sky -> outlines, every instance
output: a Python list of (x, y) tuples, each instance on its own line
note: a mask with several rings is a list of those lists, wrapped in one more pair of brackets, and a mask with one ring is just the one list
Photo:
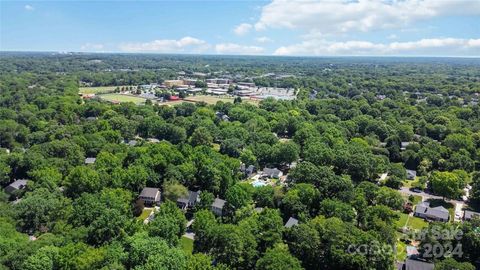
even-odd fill
[(68, 1), (10, 1), (0, 0), (0, 51), (59, 51), (92, 52), (157, 53), (298, 56), (447, 56), (480, 57), (480, 0), (330, 0), (216, 1)]

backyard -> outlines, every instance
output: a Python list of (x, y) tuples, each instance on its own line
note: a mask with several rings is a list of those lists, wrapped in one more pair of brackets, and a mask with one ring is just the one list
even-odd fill
[(188, 237), (182, 236), (180, 239), (180, 243), (182, 248), (187, 254), (191, 254), (193, 251), (193, 243), (194, 241)]
[(419, 230), (428, 226), (428, 223), (424, 220), (420, 218), (408, 215), (408, 214), (403, 213), (399, 213), (400, 217), (396, 224), (398, 228), (408, 227), (408, 228), (416, 230)]
[(153, 210), (151, 209), (146, 208), (144, 209), (143, 210), (140, 216), (137, 217), (137, 219), (142, 221), (146, 219), (150, 214)]

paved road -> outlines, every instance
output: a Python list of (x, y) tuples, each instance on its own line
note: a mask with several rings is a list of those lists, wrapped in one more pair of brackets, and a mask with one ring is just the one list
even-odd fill
[[(422, 196), (423, 200), (423, 201), (427, 199), (443, 199), (443, 197), (427, 193), (423, 192), (414, 192), (409, 189), (410, 188), (403, 187), (398, 191), (401, 193), (409, 195), (417, 195)], [(460, 200), (451, 200), (445, 199), (445, 201), (457, 204), (464, 204), (466, 203)]]

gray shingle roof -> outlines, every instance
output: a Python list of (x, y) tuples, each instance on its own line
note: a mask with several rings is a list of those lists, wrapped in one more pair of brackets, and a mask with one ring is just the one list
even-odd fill
[(269, 176), (269, 177), (278, 178), (282, 172), (279, 169), (275, 168), (264, 168), (263, 170), (263, 174)]
[(423, 261), (411, 259), (407, 259), (405, 262), (405, 270), (433, 270), (434, 268), (434, 264)]
[(417, 173), (415, 170), (408, 170), (407, 168), (406, 172), (407, 174), (407, 178), (412, 179), (416, 177)]
[(469, 220), (475, 218), (480, 218), (480, 213), (475, 212), (467, 210), (465, 210), (464, 213), (464, 218), (465, 220)]
[(177, 199), (177, 202), (180, 203), (191, 205), (195, 205), (198, 201), (199, 199), (200, 191), (191, 191), (189, 190), (187, 195), (183, 197)]
[(10, 184), (9, 187), (19, 190), (17, 189), (23, 189), (27, 184), (28, 180), (24, 179), (20, 179), (18, 180), (17, 180)]
[(159, 189), (155, 188), (145, 187), (142, 191), (140, 195), (142, 197), (146, 197), (155, 198), (157, 193), (158, 191), (159, 193)]
[(285, 226), (286, 228), (290, 228), (294, 226), (298, 225), (298, 220), (292, 217), (290, 217), (286, 223)]
[(96, 160), (96, 158), (88, 157), (90, 158), (86, 158), (85, 160), (85, 164), (94, 164)]
[(212, 202), (212, 207), (218, 208), (221, 209), (223, 208), (226, 202), (227, 201), (217, 198), (216, 197), (213, 203)]
[(430, 217), (440, 218), (441, 219), (448, 220), (449, 218), (449, 211), (445, 208), (441, 206), (431, 208), (428, 203), (425, 203), (425, 202), (418, 205), (417, 206), (414, 213), (426, 215)]

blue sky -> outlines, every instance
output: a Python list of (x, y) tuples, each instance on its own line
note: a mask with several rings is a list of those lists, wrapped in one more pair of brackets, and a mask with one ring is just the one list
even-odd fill
[(166, 53), (244, 54), (325, 56), (330, 55), (387, 55), (410, 56), (420, 55), (443, 56), (480, 56), (480, 0), (327, 0), (293, 1), (280, 0), (266, 1), (6, 1), (0, 0), (0, 50), (17, 51), (64, 51)]

